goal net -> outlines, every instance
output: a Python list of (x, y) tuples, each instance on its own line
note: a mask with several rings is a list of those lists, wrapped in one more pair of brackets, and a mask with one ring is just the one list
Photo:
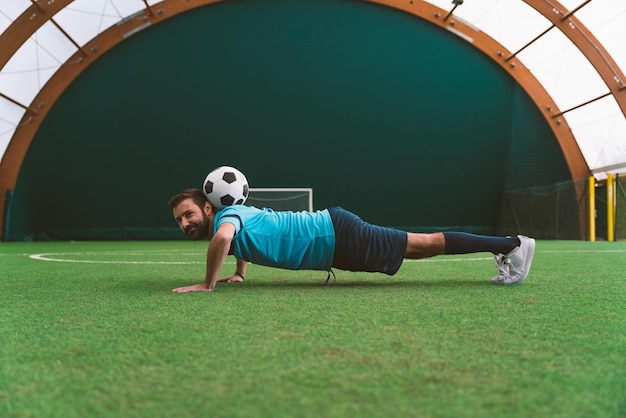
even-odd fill
[(312, 188), (250, 188), (249, 195), (245, 204), (249, 206), (254, 206), (260, 208), (270, 208), (279, 211), (313, 211), (313, 192)]

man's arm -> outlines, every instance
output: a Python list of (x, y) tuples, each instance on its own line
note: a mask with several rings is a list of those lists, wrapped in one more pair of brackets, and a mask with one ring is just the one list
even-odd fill
[(235, 226), (225, 221), (219, 228), (211, 240), (207, 253), (206, 274), (204, 283), (173, 289), (173, 292), (181, 293), (190, 292), (212, 292), (218, 280), (218, 275), (229, 252), (231, 243), (235, 233)]
[(245, 278), (248, 261), (237, 259), (237, 266), (234, 274), (230, 276), (222, 278), (217, 280), (218, 284), (220, 282), (233, 283), (242, 282)]
[(242, 280), (244, 276), (245, 278), (247, 267), (248, 262), (244, 260), (238, 259), (237, 258), (236, 269), (236, 274), (240, 276), (241, 276)]

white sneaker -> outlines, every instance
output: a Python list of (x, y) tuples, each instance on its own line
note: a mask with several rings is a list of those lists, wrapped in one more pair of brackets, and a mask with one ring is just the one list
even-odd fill
[(514, 249), (509, 253), (505, 255), (501, 254), (494, 256), (495, 261), (498, 272), (498, 276), (490, 280), (492, 283), (508, 285), (521, 283), (527, 278), (531, 265), (535, 249), (535, 240), (531, 238), (521, 235), (517, 235), (520, 240), (520, 245)]
[(498, 271), (498, 275), (491, 279), (491, 283), (498, 284), (503, 284), (505, 279), (505, 278), (509, 277), (509, 267), (506, 261), (506, 255), (499, 253), (501, 254), (494, 255), (495, 264)]

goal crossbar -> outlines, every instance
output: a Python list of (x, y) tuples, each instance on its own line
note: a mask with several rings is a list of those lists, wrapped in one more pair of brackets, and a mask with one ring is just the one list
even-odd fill
[(308, 194), (308, 210), (312, 212), (313, 210), (313, 188), (251, 188), (248, 190), (252, 193), (253, 192), (269, 192), (267, 193), (284, 192), (288, 193), (291, 192), (296, 192), (296, 193), (300, 192)]

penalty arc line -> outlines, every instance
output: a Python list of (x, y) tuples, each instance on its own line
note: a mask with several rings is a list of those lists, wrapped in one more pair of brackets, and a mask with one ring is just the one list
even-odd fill
[[(89, 254), (99, 254), (112, 256), (119, 255), (128, 255), (128, 253), (120, 253), (102, 252), (103, 253), (94, 252), (82, 253), (76, 252), (70, 253), (50, 253), (32, 254), (28, 257), (34, 260), (50, 262), (58, 262), (84, 264), (115, 264), (138, 265), (146, 264), (157, 265), (194, 265), (205, 264), (205, 261), (137, 261), (115, 260), (96, 260), (65, 258), (57, 258), (54, 256), (80, 255)], [(478, 258), (452, 258), (430, 259), (425, 259), (415, 260), (405, 259), (404, 262), (448, 262), (473, 261), (481, 261), (490, 260), (492, 257), (482, 257)], [(149, 252), (142, 253), (136, 252), (132, 255), (145, 255)], [(235, 262), (225, 262), (225, 264), (235, 264)]]
[[(101, 252), (62, 252), (56, 253), (22, 254), (28, 255), (30, 259), (49, 262), (57, 262), (85, 264), (115, 264), (138, 265), (203, 265), (206, 261), (142, 261), (108, 260), (95, 260), (68, 258), (55, 258), (55, 256), (82, 255), (105, 255), (114, 257), (119, 255), (126, 256), (132, 255), (136, 256), (145, 255), (171, 255), (171, 252), (157, 251), (130, 251), (126, 252), (120, 251), (103, 251)], [(492, 260), (493, 257), (459, 257), (453, 258), (445, 255), (440, 257), (423, 259), (405, 259), (404, 262), (431, 263), (472, 261), (483, 261)], [(559, 251), (543, 250), (543, 253), (625, 253), (626, 250), (569, 250)], [(181, 255), (196, 256), (202, 256), (202, 253), (187, 253)], [(228, 261), (224, 264), (236, 264)]]
[[(106, 255), (110, 256), (123, 255), (155, 255), (155, 252), (108, 252), (71, 252), (49, 253), (32, 254), (28, 257), (34, 260), (50, 262), (56, 262), (84, 264), (115, 264), (138, 265), (146, 264), (150, 265), (194, 265), (205, 264), (205, 261), (141, 261), (119, 260), (96, 260), (69, 258), (64, 257), (70, 255), (78, 256), (83, 255)], [(405, 259), (404, 262), (449, 262), (472, 261), (481, 261), (490, 260), (492, 257), (481, 257), (479, 258), (453, 258), (425, 259), (415, 260)], [(225, 262), (225, 264), (235, 264), (235, 262)], [(190, 255), (197, 255), (195, 254), (187, 254)], [(57, 258), (59, 256), (64, 258)], [(163, 253), (161, 250), (159, 253)]]
[[(146, 264), (155, 265), (201, 265), (205, 264), (205, 261), (138, 261), (116, 260), (97, 260), (66, 258), (57, 258), (54, 256), (81, 255), (106, 255), (110, 256), (123, 255), (145, 255), (150, 254), (154, 256), (156, 252), (108, 252), (94, 252), (48, 253), (32, 254), (28, 257), (34, 260), (50, 262), (79, 263), (77, 264), (115, 264), (138, 265)], [(156, 253), (167, 254), (166, 252), (160, 251)], [(224, 264), (236, 264), (233, 262), (227, 262)], [(192, 254), (196, 256), (201, 254)]]

